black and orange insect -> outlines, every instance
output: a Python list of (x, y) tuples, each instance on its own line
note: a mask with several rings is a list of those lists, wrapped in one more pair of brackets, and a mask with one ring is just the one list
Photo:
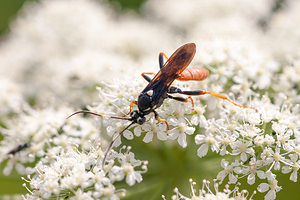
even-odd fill
[[(188, 43), (177, 49), (169, 58), (163, 53), (159, 53), (159, 59), (160, 71), (152, 79), (147, 75), (155, 73), (149, 72), (142, 73), (143, 78), (149, 83), (140, 94), (137, 101), (132, 101), (130, 105), (130, 112), (129, 110), (130, 117), (121, 117), (107, 116), (84, 110), (73, 113), (70, 117), (76, 114), (82, 113), (86, 113), (98, 116), (131, 121), (131, 123), (120, 132), (113, 140), (110, 144), (103, 158), (103, 165), (107, 155), (113, 144), (122, 133), (131, 126), (136, 123), (142, 125), (146, 120), (145, 116), (153, 112), (155, 119), (166, 124), (169, 130), (169, 126), (165, 119), (160, 119), (156, 109), (160, 107), (164, 100), (168, 98), (183, 102), (193, 101), (190, 95), (200, 95), (209, 94), (228, 101), (237, 106), (247, 108), (251, 107), (243, 106), (237, 104), (225, 96), (211, 92), (199, 90), (191, 91), (183, 91), (179, 88), (171, 85), (176, 79), (184, 81), (195, 80), (199, 81), (204, 79), (210, 74), (205, 68), (190, 68), (186, 69), (194, 57), (196, 50), (196, 45), (193, 43)], [(179, 94), (188, 95), (187, 98), (170, 95), (172, 94)], [(138, 110), (131, 111), (134, 103), (138, 106)], [(164, 56), (167, 60), (164, 64)]]

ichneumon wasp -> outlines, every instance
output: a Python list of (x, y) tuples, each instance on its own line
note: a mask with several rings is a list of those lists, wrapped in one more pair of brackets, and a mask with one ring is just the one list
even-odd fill
[[(103, 159), (102, 165), (104, 165), (107, 155), (116, 140), (123, 132), (134, 124), (138, 124), (142, 125), (146, 120), (145, 116), (153, 112), (155, 119), (166, 124), (169, 130), (169, 125), (165, 119), (160, 119), (156, 109), (160, 107), (164, 100), (168, 98), (183, 102), (191, 101), (194, 107), (194, 104), (191, 95), (200, 95), (209, 94), (228, 101), (236, 106), (246, 108), (253, 108), (237, 104), (225, 96), (223, 95), (212, 92), (200, 90), (188, 91), (184, 91), (177, 87), (171, 85), (176, 79), (184, 81), (193, 80), (197, 80), (197, 81), (205, 79), (210, 74), (205, 68), (190, 68), (186, 69), (194, 57), (196, 50), (196, 45), (193, 43), (188, 43), (178, 48), (169, 58), (163, 53), (159, 53), (159, 61), (160, 71), (152, 79), (147, 75), (155, 73), (147, 72), (142, 73), (143, 78), (149, 83), (139, 95), (137, 101), (132, 101), (130, 105), (129, 117), (123, 117), (107, 116), (89, 111), (85, 110), (79, 111), (74, 113), (67, 118), (80, 113), (85, 113), (98, 116), (131, 121), (131, 123), (120, 132), (111, 142), (107, 149)], [(188, 98), (171, 96), (174, 94), (179, 94), (188, 95)], [(138, 106), (137, 110), (132, 111), (133, 104)], [(167, 60), (164, 64), (164, 56)]]

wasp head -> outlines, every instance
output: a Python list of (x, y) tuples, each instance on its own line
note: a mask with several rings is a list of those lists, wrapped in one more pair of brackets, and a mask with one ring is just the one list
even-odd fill
[(137, 110), (133, 111), (130, 113), (130, 115), (131, 117), (134, 122), (138, 124), (142, 125), (146, 120), (145, 116), (142, 114)]

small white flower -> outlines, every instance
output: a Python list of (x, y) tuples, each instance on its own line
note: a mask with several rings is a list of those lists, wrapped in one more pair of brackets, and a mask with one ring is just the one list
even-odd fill
[(260, 135), (254, 138), (254, 144), (258, 146), (262, 146), (264, 144), (265, 140), (264, 141), (264, 136)]
[(272, 180), (268, 182), (270, 183), (269, 184), (265, 183), (261, 183), (258, 187), (257, 189), (259, 192), (263, 193), (269, 190), (269, 191), (265, 196), (265, 200), (274, 200), (276, 197), (276, 192), (279, 192), (281, 189), (281, 187), (277, 185), (278, 181), (276, 180)]
[(173, 140), (177, 139), (178, 142), (184, 149), (187, 145), (186, 138), (186, 134), (191, 135), (194, 133), (195, 129), (194, 127), (191, 127), (187, 125), (185, 121), (174, 119), (176, 118), (171, 118), (170, 120), (169, 118), (170, 125), (175, 126), (175, 128), (174, 128), (169, 131), (168, 132), (169, 135), (168, 138)]
[(139, 136), (140, 135), (143, 133), (147, 133), (146, 134), (143, 140), (146, 143), (148, 143), (152, 141), (153, 140), (153, 136), (156, 135), (159, 140), (167, 140), (166, 125), (165, 123), (156, 123), (154, 119), (150, 119), (149, 122), (144, 122), (146, 123), (141, 126), (136, 126), (134, 130), (135, 135)]
[(211, 150), (214, 151), (218, 152), (219, 150), (219, 143), (211, 134), (205, 135), (201, 135), (199, 134), (195, 136), (195, 143), (202, 145), (198, 148), (197, 153), (197, 154), (200, 158), (206, 155), (208, 151), (208, 148), (211, 147)]
[(232, 152), (233, 155), (237, 155), (240, 154), (240, 157), (241, 161), (245, 162), (248, 158), (247, 154), (251, 155), (249, 156), (254, 156), (254, 149), (251, 147), (253, 146), (252, 142), (248, 141), (236, 141), (235, 143), (231, 144)]
[(269, 146), (274, 144), (275, 143), (275, 139), (271, 136), (269, 135), (265, 135), (264, 142), (265, 144), (269, 145)]
[(238, 164), (236, 163), (229, 164), (229, 162), (224, 159), (222, 159), (221, 163), (221, 167), (225, 170), (220, 171), (217, 176), (217, 179), (222, 183), (225, 177), (228, 175), (229, 179), (229, 183), (232, 184), (236, 183), (237, 182), (237, 178), (234, 174), (234, 167), (238, 166)]
[(191, 123), (194, 125), (199, 125), (200, 127), (205, 126), (207, 118), (206, 120), (206, 117), (204, 115), (206, 107), (207, 106), (202, 107), (198, 107), (198, 106), (194, 108), (196, 112), (197, 113), (193, 115), (191, 119)]
[(250, 163), (249, 161), (249, 166), (246, 166), (242, 171), (243, 174), (250, 174), (247, 177), (247, 182), (249, 185), (253, 185), (255, 182), (255, 178), (256, 174), (260, 179), (265, 179), (266, 177), (266, 175), (264, 171), (258, 169), (261, 167), (262, 163), (260, 161), (256, 161), (256, 159), (255, 158), (251, 158)]
[(282, 169), (282, 173), (286, 174), (292, 171), (291, 175), (290, 176), (290, 180), (296, 182), (297, 182), (297, 178), (298, 174), (297, 173), (300, 167), (300, 163), (299, 156), (296, 154), (292, 154), (288, 155), (290, 156), (292, 163), (291, 162), (290, 166), (283, 166)]
[(140, 173), (135, 171), (134, 170), (133, 166), (132, 166), (129, 164), (122, 166), (123, 170), (126, 175), (126, 183), (131, 186), (135, 184), (135, 182), (139, 182), (138, 183), (142, 181), (142, 177)]
[[(219, 185), (215, 180), (214, 183), (214, 187), (215, 191), (211, 190), (210, 187), (210, 181), (204, 179), (202, 184), (202, 189), (197, 192), (195, 188), (196, 182), (194, 182), (191, 178), (190, 181), (190, 186), (191, 190), (190, 195), (189, 197), (185, 196), (179, 192), (179, 189), (177, 188), (174, 189), (175, 195), (172, 196), (172, 200), (203, 200), (221, 199), (224, 200), (233, 200), (237, 198), (237, 193), (239, 198), (243, 199), (247, 199), (251, 200), (253, 195), (248, 198), (249, 192), (246, 190), (239, 191), (239, 187), (236, 187), (232, 190), (229, 189), (229, 185), (226, 185), (224, 191), (219, 191)], [(161, 197), (165, 200), (166, 200), (164, 195)]]

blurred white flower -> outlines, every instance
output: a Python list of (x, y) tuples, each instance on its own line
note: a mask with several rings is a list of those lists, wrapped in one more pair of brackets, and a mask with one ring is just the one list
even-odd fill
[(21, 112), (24, 108), (28, 106), (27, 103), (22, 95), (22, 90), (23, 88), (18, 84), (8, 79), (0, 77), (0, 92), (1, 90), (0, 97), (0, 106), (1, 104), (0, 111), (0, 118), (5, 116), (6, 115)]
[[(65, 150), (60, 148), (54, 159), (43, 158), (35, 167), (35, 171), (33, 175), (24, 180), (29, 183), (32, 191), (26, 195), (26, 199), (30, 199), (35, 197), (37, 191), (41, 198), (49, 198), (53, 195), (59, 196), (63, 195), (68, 196), (68, 193), (72, 194), (72, 198), (78, 199), (82, 197), (91, 199), (98, 198), (105, 198), (118, 199), (118, 193), (123, 193), (123, 190), (118, 190), (112, 185), (116, 181), (120, 181), (124, 179), (124, 171), (127, 175), (126, 182), (131, 186), (135, 184), (135, 181), (139, 182), (142, 180), (141, 173), (145, 173), (147, 170), (147, 162), (143, 162), (136, 160), (132, 157), (126, 161), (127, 163), (125, 168), (124, 163), (120, 166), (116, 165), (111, 166), (110, 168), (102, 169), (101, 157), (99, 157), (97, 146), (91, 146), (91, 150), (86, 152), (80, 152), (75, 148), (70, 147)], [(115, 159), (122, 159), (127, 156), (121, 153), (118, 154), (114, 153)], [(135, 169), (141, 167), (142, 167), (142, 171), (135, 171)], [(125, 154), (130, 154), (129, 149)], [(118, 169), (124, 169), (122, 170), (116, 170)]]
[[(196, 200), (200, 199), (207, 200), (215, 199), (230, 200), (246, 199), (251, 200), (255, 192), (250, 196), (249, 197), (249, 192), (246, 190), (239, 191), (239, 187), (235, 186), (232, 190), (229, 189), (229, 185), (226, 185), (224, 190), (223, 191), (219, 191), (219, 185), (214, 179), (214, 187), (215, 191), (210, 190), (210, 181), (204, 179), (202, 184), (202, 189), (201, 189), (197, 192), (195, 188), (193, 187), (197, 184), (191, 179), (190, 178), (190, 183), (191, 193), (189, 197), (185, 196), (179, 192), (179, 189), (177, 188), (174, 189), (174, 194), (171, 199), (174, 200)], [(165, 196), (163, 194), (162, 197), (165, 200), (166, 200)]]

